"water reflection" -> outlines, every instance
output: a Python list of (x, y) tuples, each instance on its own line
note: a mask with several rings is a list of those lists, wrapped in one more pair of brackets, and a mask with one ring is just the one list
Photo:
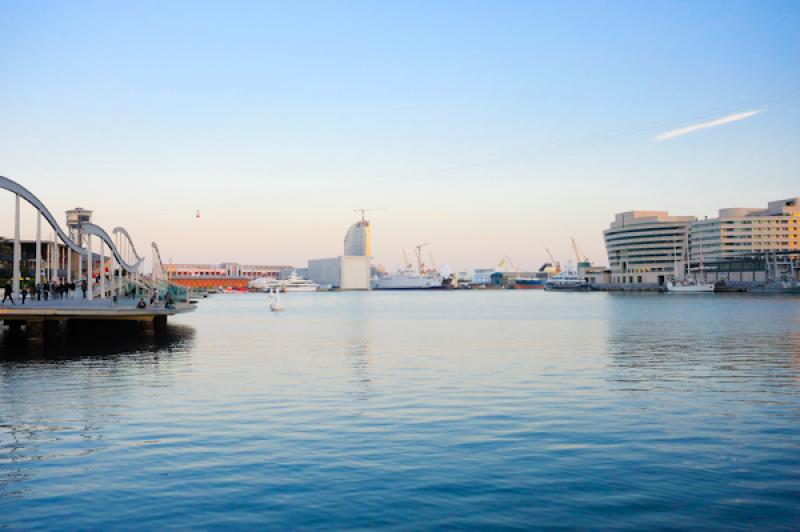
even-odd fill
[[(168, 325), (164, 331), (152, 336), (129, 334), (118, 328), (89, 331), (82, 335), (72, 335), (67, 341), (38, 344), (8, 335), (0, 335), (0, 500), (22, 496), (27, 491), (19, 488), (33, 478), (37, 462), (87, 457), (109, 447), (103, 436), (127, 414), (119, 406), (132, 391), (128, 383), (134, 383), (145, 375), (158, 380), (158, 373), (169, 374), (175, 367), (184, 363), (195, 342), (195, 328), (183, 325)], [(44, 409), (40, 407), (43, 400), (52, 406)]]
[(609, 380), (630, 391), (652, 390), (658, 388), (693, 390), (718, 390), (733, 389), (732, 380), (747, 379), (734, 387), (740, 390), (745, 381), (751, 387), (796, 385), (800, 371), (800, 307), (793, 301), (769, 299), (765, 302), (756, 298), (742, 298), (732, 301), (715, 300), (687, 302), (673, 298), (652, 298), (639, 300), (619, 298), (612, 306), (607, 323), (609, 331), (607, 342)]
[(192, 349), (195, 338), (195, 329), (189, 326), (168, 324), (166, 328), (153, 335), (144, 335), (129, 327), (106, 324), (87, 328), (72, 330), (68, 334), (39, 343), (27, 341), (24, 337), (16, 337), (7, 331), (0, 335), (0, 368), (4, 363), (14, 361), (41, 362), (70, 360), (86, 357), (111, 357), (125, 353), (127, 359), (136, 358), (135, 354), (161, 354)]

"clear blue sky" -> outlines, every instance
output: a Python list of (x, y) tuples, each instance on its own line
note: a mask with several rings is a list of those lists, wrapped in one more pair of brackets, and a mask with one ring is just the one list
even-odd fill
[[(723, 206), (763, 206), (768, 200), (800, 195), (800, 8), (799, 2), (217, 2), (0, 2), (0, 174), (24, 183), (59, 214), (75, 205), (93, 208), (101, 226), (125, 225), (143, 247), (152, 239), (175, 261), (305, 262), (306, 258), (338, 254), (355, 207), (386, 207), (373, 213), (375, 259), (392, 269), (415, 243), (429, 240), (438, 261), (458, 268), (493, 265), (506, 253), (527, 270), (543, 262), (545, 244), (566, 261), (572, 235), (596, 262), (605, 263), (601, 232), (619, 210), (662, 209), (677, 214), (712, 215)], [(761, 112), (748, 118), (660, 142), (653, 138), (671, 130), (754, 109)], [(10, 234), (12, 199), (0, 199), (0, 233)]]

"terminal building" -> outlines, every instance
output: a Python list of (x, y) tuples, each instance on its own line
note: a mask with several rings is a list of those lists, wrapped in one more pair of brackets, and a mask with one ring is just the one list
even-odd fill
[(265, 278), (278, 279), (282, 271), (293, 269), (287, 265), (242, 265), (232, 262), (217, 264), (176, 264), (170, 263), (165, 265), (168, 281), (185, 287), (194, 288), (217, 289), (215, 288), (245, 289), (250, 281), (259, 278)]
[(611, 274), (611, 285), (634, 288), (652, 288), (664, 286), (673, 275), (677, 263), (685, 261), (688, 234), (692, 223), (697, 219), (691, 216), (672, 216), (663, 211), (630, 211), (617, 214), (608, 229), (603, 232)]
[(351, 225), (346, 234), (343, 245), (344, 255), (332, 258), (314, 259), (308, 261), (308, 278), (322, 286), (340, 290), (369, 290), (371, 286), (371, 271), (370, 267), (371, 253), (371, 230), (370, 223), (362, 217), (361, 220)]
[(611, 286), (624, 289), (652, 289), (662, 287), (668, 280), (688, 273), (706, 282), (724, 281), (727, 286), (744, 288), (777, 279), (797, 279), (800, 265), (800, 197), (769, 202), (766, 208), (727, 208), (719, 210), (717, 218), (699, 220), (690, 216), (672, 216), (660, 211), (634, 211), (618, 214), (604, 234), (611, 274)]

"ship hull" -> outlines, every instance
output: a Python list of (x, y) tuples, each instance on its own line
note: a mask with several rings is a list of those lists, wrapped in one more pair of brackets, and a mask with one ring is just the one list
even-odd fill
[(544, 281), (539, 279), (517, 279), (515, 282), (515, 288), (520, 289), (544, 289)]

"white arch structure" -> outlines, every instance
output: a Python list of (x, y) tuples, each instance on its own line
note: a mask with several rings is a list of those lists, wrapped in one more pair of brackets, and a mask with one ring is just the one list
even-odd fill
[[(101, 241), (101, 258), (104, 254), (102, 248), (104, 242), (112, 252), (112, 257), (122, 269), (131, 274), (137, 274), (144, 259), (137, 254), (129, 233), (123, 228), (117, 226), (112, 233), (124, 235), (136, 260), (131, 263), (119, 250), (112, 239), (105, 230), (95, 224), (87, 223), (82, 224), (83, 233), (87, 235), (87, 247), (83, 248), (80, 242), (76, 243), (63, 231), (53, 215), (39, 199), (25, 187), (10, 179), (0, 176), (0, 188), (7, 190), (15, 194), (16, 198), (15, 209), (15, 223), (13, 253), (12, 291), (15, 296), (19, 296), (20, 290), (20, 270), (21, 250), (20, 227), (20, 198), (24, 199), (37, 210), (40, 216), (44, 217), (47, 222), (55, 232), (60, 240), (71, 250), (82, 256), (87, 256), (87, 281), (89, 285), (87, 297), (92, 299), (92, 256), (91, 235), (97, 236)], [(39, 273), (40, 227), (37, 227), (37, 280)], [(105, 275), (100, 275), (101, 297), (105, 297)], [(70, 273), (69, 259), (71, 256), (68, 252), (68, 277)]]

